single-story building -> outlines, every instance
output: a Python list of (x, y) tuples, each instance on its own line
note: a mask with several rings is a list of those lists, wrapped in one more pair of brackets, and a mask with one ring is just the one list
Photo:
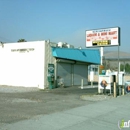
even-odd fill
[[(31, 87), (37, 87), (41, 89), (46, 89), (49, 85), (48, 79), (49, 73), (49, 69), (52, 70), (54, 78), (54, 85), (56, 88), (57, 84), (57, 77), (62, 77), (64, 80), (64, 85), (67, 86), (79, 85), (81, 84), (81, 80), (83, 80), (83, 84), (86, 85), (88, 84), (88, 65), (92, 64), (96, 64), (99, 65), (101, 60), (100, 55), (100, 51), (96, 49), (90, 50), (92, 49), (90, 49), (67, 48), (60, 46), (60, 47), (55, 43), (53, 43), (49, 41), (33, 41), (31, 42), (9, 43), (1, 44), (0, 49), (0, 85), (18, 86)], [(54, 66), (54, 71), (52, 67), (53, 67)], [(53, 66), (49, 66), (49, 65), (53, 65)]]

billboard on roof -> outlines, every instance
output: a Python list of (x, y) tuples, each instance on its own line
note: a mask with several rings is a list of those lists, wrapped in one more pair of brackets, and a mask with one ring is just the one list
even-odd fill
[(86, 47), (103, 47), (110, 46), (108, 47), (113, 46), (119, 46), (120, 44), (120, 28), (118, 27), (114, 27), (112, 28), (104, 28), (100, 29), (86, 30)]

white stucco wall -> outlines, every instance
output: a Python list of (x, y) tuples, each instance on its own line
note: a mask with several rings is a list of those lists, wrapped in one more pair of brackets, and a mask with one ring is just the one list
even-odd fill
[[(0, 85), (6, 85), (17, 86), (34, 87), (38, 87), (42, 89), (44, 89), (45, 83), (44, 85), (45, 80), (44, 82), (45, 62), (45, 41), (34, 41), (36, 42), (31, 42), (13, 43), (5, 43), (3, 49), (0, 45)], [(34, 50), (27, 52), (22, 53), (18, 51), (11, 52), (13, 51), (10, 50), (16, 50), (18, 49), (34, 49)]]

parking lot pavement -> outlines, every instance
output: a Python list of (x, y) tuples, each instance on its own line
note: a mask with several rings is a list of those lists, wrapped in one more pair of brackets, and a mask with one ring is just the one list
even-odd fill
[(86, 101), (81, 99), (80, 96), (87, 93), (88, 94), (93, 94), (97, 92), (97, 88), (91, 89), (86, 89), (82, 90), (76, 86), (77, 87), (59, 88), (51, 90), (48, 89), (44, 90), (40, 90), (37, 88), (28, 88), (18, 87), (4, 86), (0, 86), (0, 123), (2, 124), (7, 123), (12, 123), (17, 122), (23, 120), (30, 119), (38, 115), (44, 115), (57, 112), (66, 110), (80, 106), (81, 106), (93, 103), (93, 101)]
[(39, 89), (35, 87), (18, 87), (10, 86), (2, 85), (4, 86), (0, 85), (0, 93), (19, 93), (30, 92), (39, 91)]
[[(22, 130), (49, 130), (82, 130), (86, 129), (97, 130), (118, 130), (118, 123), (121, 127), (122, 120), (129, 121), (130, 116), (129, 112), (130, 106), (130, 100), (129, 102), (130, 95), (121, 96), (117, 98), (113, 98), (107, 99), (105, 95), (100, 95), (104, 100), (91, 100), (90, 96), (91, 97), (96, 99), (98, 95), (95, 96), (97, 92), (97, 88), (90, 88), (82, 90), (77, 87), (71, 87), (67, 88), (60, 88), (52, 90), (39, 91), (39, 90), (17, 93), (0, 93), (0, 130), (15, 130), (13, 129)], [(84, 101), (81, 97), (86, 95), (85, 99)]]

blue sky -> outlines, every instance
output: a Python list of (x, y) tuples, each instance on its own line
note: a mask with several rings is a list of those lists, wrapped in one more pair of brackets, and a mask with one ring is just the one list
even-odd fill
[[(50, 39), (50, 41), (57, 42), (66, 42), (75, 46), (76, 47), (80, 47), (85, 48), (85, 30), (104, 28), (120, 26), (121, 30), (121, 44), (120, 49), (121, 51), (130, 52), (130, 44), (129, 40), (130, 34), (130, 0), (0, 0), (0, 41), (5, 42), (15, 42), (22, 38), (26, 39), (28, 41), (46, 40)], [(105, 47), (104, 50), (113, 50), (117, 51), (118, 47)]]

